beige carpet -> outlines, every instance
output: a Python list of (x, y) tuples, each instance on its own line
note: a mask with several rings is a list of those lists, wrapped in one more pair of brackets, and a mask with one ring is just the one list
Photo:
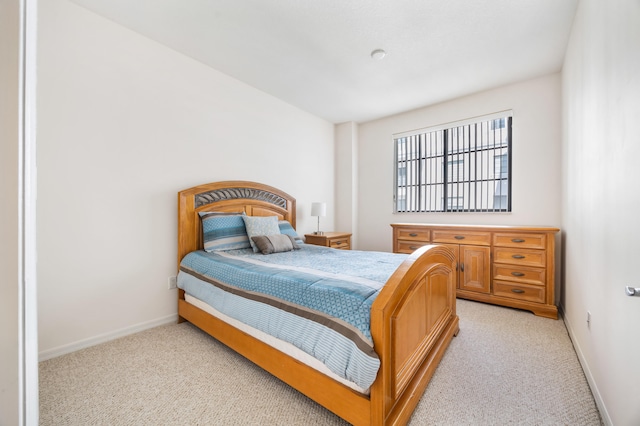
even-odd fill
[[(40, 363), (40, 425), (344, 425), (342, 420), (187, 323), (159, 327)], [(531, 313), (458, 299), (458, 311), (461, 321), (461, 332), (453, 341), (411, 419), (410, 425), (601, 425), (601, 420), (563, 322), (536, 317)]]

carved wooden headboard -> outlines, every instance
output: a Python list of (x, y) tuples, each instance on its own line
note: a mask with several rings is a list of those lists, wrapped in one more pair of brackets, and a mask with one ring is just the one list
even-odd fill
[(184, 256), (190, 252), (203, 248), (201, 224), (199, 213), (205, 211), (243, 212), (251, 216), (277, 216), (281, 219), (289, 221), (294, 228), (296, 227), (296, 199), (276, 188), (263, 184), (247, 181), (223, 181), (201, 185), (180, 191), (178, 195), (178, 265)]

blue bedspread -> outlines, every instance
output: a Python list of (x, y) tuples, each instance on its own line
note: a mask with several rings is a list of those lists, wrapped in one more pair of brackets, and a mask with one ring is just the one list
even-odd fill
[(365, 389), (374, 382), (379, 366), (379, 360), (373, 348), (370, 331), (370, 308), (383, 285), (407, 255), (389, 253), (336, 250), (302, 243), (300, 250), (267, 255), (257, 254), (248, 249), (209, 253), (202, 251), (192, 252), (183, 259), (177, 285), (190, 294), (204, 301), (222, 313), (288, 342), (320, 360), (335, 373)]

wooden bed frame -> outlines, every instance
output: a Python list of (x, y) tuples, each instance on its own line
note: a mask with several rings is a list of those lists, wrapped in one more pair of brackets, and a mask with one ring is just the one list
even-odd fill
[[(371, 331), (375, 349), (381, 361), (381, 367), (368, 396), (357, 392), (199, 309), (185, 301), (184, 291), (179, 290), (178, 311), (180, 321), (189, 321), (226, 345), (350, 423), (356, 425), (373, 425), (406, 424), (454, 335), (459, 332), (459, 320), (456, 314), (455, 259), (452, 252), (444, 246), (424, 246), (408, 257), (390, 278), (372, 305), (371, 316)], [(203, 248), (199, 211), (241, 211), (254, 216), (277, 216), (296, 226), (296, 200), (284, 192), (266, 185), (247, 181), (225, 181), (198, 186), (178, 192), (178, 264), (187, 253)]]

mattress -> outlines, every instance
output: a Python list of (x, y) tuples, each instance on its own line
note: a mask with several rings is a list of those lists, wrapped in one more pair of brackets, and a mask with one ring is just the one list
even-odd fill
[(231, 325), (249, 335), (288, 355), (302, 363), (327, 376), (360, 393), (368, 395), (370, 389), (363, 389), (355, 383), (349, 381), (332, 372), (323, 363), (290, 343), (269, 335), (242, 322), (221, 313), (206, 303), (188, 294), (185, 294), (185, 301), (212, 315), (226, 323)]
[(349, 386), (361, 392), (366, 391), (376, 378), (379, 362), (370, 334), (370, 307), (383, 285), (407, 255), (375, 252), (341, 251), (302, 243), (301, 250), (267, 255), (255, 254), (249, 249), (209, 253), (202, 251), (192, 252), (183, 259), (177, 283), (188, 295), (211, 307), (221, 314), (286, 343), (314, 359), (306, 364), (318, 362), (332, 374), (348, 382)]

